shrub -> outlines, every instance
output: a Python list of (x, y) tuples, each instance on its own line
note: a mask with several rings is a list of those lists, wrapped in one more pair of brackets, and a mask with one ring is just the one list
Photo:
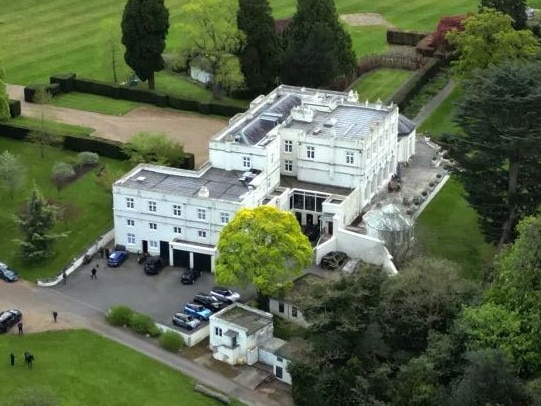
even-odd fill
[(116, 326), (122, 326), (129, 325), (133, 315), (133, 310), (126, 306), (118, 305), (112, 307), (109, 311), (107, 316), (107, 320), (111, 325)]
[(428, 193), (425, 189), (422, 193), (422, 196), (425, 197), (429, 194)]
[(21, 104), (19, 100), (15, 100), (9, 99), (9, 106), (10, 116), (13, 118), (17, 117), (21, 115)]
[(87, 166), (92, 167), (96, 165), (99, 161), (99, 156), (97, 153), (86, 151), (84, 151), (78, 154), (78, 164), (81, 166)]
[(52, 171), (52, 179), (57, 188), (58, 192), (65, 185), (71, 181), (75, 176), (75, 171), (71, 165), (65, 162), (58, 162), (54, 164)]
[(434, 187), (435, 185), (435, 183), (431, 181), (429, 184), (430, 187)]
[(150, 335), (151, 337), (155, 337), (160, 335), (160, 330), (156, 327), (154, 322), (151, 317), (137, 312), (133, 312), (129, 324), (130, 328), (135, 332), (142, 335)]
[(162, 347), (168, 351), (173, 352), (178, 352), (184, 345), (184, 341), (180, 335), (172, 331), (167, 331), (160, 336), (159, 340)]

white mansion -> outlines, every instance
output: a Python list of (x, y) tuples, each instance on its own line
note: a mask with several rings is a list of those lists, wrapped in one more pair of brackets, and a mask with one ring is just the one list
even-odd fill
[(219, 233), (240, 208), (250, 208), (265, 204), (292, 211), (302, 225), (319, 231), (324, 242), (316, 246), (316, 263), (327, 252), (337, 249), (349, 252), (363, 250), (366, 261), (385, 265), (389, 258), (380, 240), (350, 231), (346, 227), (363, 212), (372, 199), (396, 171), (398, 161), (407, 161), (415, 151), (415, 124), (399, 114), (397, 106), (359, 102), (357, 92), (346, 93), (284, 86), (280, 86), (268, 95), (259, 97), (250, 104), (249, 110), (232, 118), (227, 126), (209, 142), (209, 162), (197, 171), (193, 171), (143, 164), (138, 166), (113, 184), (115, 237), (116, 243), (124, 245), (132, 252), (145, 251), (168, 258), (172, 265), (197, 267), (203, 270), (213, 270)]

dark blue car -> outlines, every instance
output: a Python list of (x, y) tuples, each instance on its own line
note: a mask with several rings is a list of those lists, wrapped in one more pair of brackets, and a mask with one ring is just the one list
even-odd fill
[(112, 251), (107, 259), (107, 265), (110, 267), (117, 267), (121, 265), (127, 258), (128, 257), (128, 253), (127, 251), (119, 250), (116, 250)]

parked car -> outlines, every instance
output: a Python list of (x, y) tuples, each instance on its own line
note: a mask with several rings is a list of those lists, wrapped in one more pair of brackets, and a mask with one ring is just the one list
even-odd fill
[(14, 282), (18, 280), (18, 274), (7, 265), (4, 263), (0, 262), (0, 279), (2, 279), (7, 282)]
[(160, 256), (151, 256), (146, 259), (146, 260), (144, 264), (144, 272), (148, 275), (155, 275), (159, 273), (163, 268), (164, 266), (164, 262)]
[(184, 284), (194, 284), (197, 279), (201, 276), (201, 271), (196, 269), (190, 268), (184, 271), (181, 277), (181, 283)]
[(345, 252), (339, 251), (332, 251), (322, 257), (320, 265), (324, 269), (331, 270), (335, 270), (340, 268), (346, 263), (349, 258)]
[(191, 330), (195, 329), (199, 326), (201, 322), (193, 317), (193, 316), (183, 313), (174, 313), (172, 320), (173, 324), (177, 326)]
[(199, 293), (194, 296), (193, 302), (201, 305), (205, 307), (213, 312), (219, 311), (226, 307), (226, 304), (215, 297), (209, 294)]
[(116, 249), (112, 251), (107, 259), (107, 265), (110, 267), (117, 267), (121, 265), (128, 257), (128, 252), (124, 250), (120, 250)]
[(193, 303), (189, 303), (185, 305), (184, 310), (185, 313), (190, 315), (201, 320), (208, 320), (212, 313), (210, 310), (201, 305)]
[(0, 313), (0, 333), (4, 333), (8, 331), (12, 327), (18, 323), (22, 320), (22, 312), (18, 310), (14, 309), (10, 309)]
[(219, 286), (215, 287), (211, 290), (210, 294), (220, 300), (227, 303), (231, 303), (236, 302), (240, 300), (240, 294), (229, 289), (222, 287), (217, 287)]

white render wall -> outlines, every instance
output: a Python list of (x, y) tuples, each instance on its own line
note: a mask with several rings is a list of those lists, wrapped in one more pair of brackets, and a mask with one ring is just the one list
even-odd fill
[[(296, 318), (293, 314), (294, 305), (288, 302), (281, 299), (275, 298), (269, 298), (269, 309), (270, 313), (304, 327), (308, 327), (308, 324), (304, 318), (299, 308), (297, 306), (297, 314)], [(284, 311), (280, 313), (280, 303), (283, 303)]]

